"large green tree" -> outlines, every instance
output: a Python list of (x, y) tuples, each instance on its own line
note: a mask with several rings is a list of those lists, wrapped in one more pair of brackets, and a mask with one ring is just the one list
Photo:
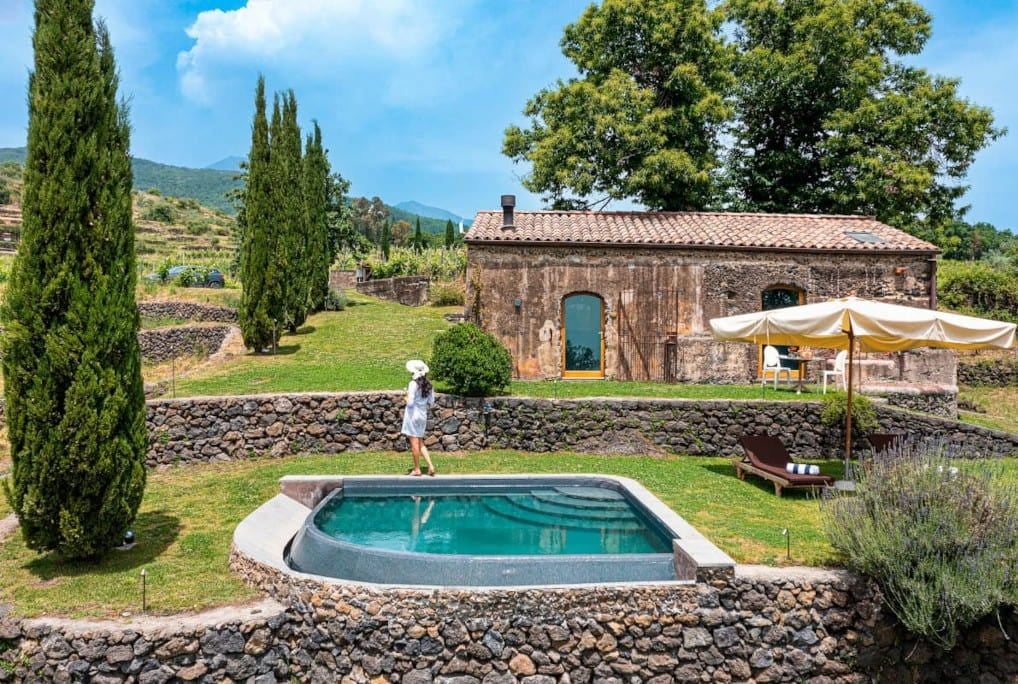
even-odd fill
[(306, 265), (310, 287), (310, 309), (316, 311), (322, 309), (329, 290), (329, 271), (335, 255), (329, 249), (328, 202), (330, 169), (319, 126), (316, 121), (313, 126), (313, 131), (307, 138), (305, 148), (304, 167), (302, 176), (307, 228), (307, 260)]
[(3, 309), (3, 366), (7, 419), (12, 457), (12, 476), (4, 481), (4, 490), (18, 517), (27, 545), (36, 550), (55, 550), (69, 557), (93, 557), (119, 543), (134, 520), (144, 491), (147, 438), (138, 339), (139, 319), (134, 297), (136, 274), (131, 206), (130, 131), (126, 105), (117, 101), (118, 76), (108, 33), (103, 24), (93, 24), (93, 0), (37, 0), (35, 5), (34, 68), (29, 81), (29, 116), (22, 235)]
[(729, 52), (721, 38), (722, 14), (707, 7), (705, 0), (606, 0), (587, 8), (576, 23), (567, 26), (561, 43), (564, 54), (575, 64), (580, 76), (542, 91), (527, 103), (524, 113), (530, 120), (526, 128), (511, 125), (506, 131), (502, 150), (516, 162), (530, 162), (530, 171), (523, 184), (556, 208), (573, 208), (621, 198), (632, 198), (653, 209), (675, 210), (703, 208), (711, 201), (718, 162), (719, 132), (731, 113), (723, 97), (730, 83)]
[(451, 220), (447, 220), (445, 228), (444, 245), (446, 249), (451, 249), (455, 243), (455, 230)]
[[(267, 118), (264, 77), (258, 77), (255, 96), (255, 110), (252, 128), (252, 141), (247, 164), (246, 183), (242, 197), (243, 205), (240, 213), (243, 218), (242, 242), (240, 249), (240, 273), (243, 286), (239, 320), (246, 347), (259, 351), (278, 344), (278, 323), (282, 317), (282, 300), (279, 280), (282, 274), (276, 263), (278, 252), (278, 237), (276, 207), (274, 203), (269, 123)], [(277, 102), (275, 118), (279, 117)]]
[(735, 28), (737, 86), (735, 92), (736, 116), (727, 176), (732, 206), (760, 211), (868, 214), (931, 240), (958, 215), (956, 203), (967, 187), (961, 183), (977, 152), (1000, 134), (988, 109), (971, 104), (958, 95), (958, 81), (932, 75), (905, 62), (904, 57), (920, 53), (931, 33), (931, 17), (918, 2), (911, 0), (727, 0), (727, 10)]
[(271, 142), (273, 177), (273, 194), (277, 215), (277, 229), (280, 234), (280, 248), (275, 260), (283, 276), (280, 284), (282, 289), (285, 326), (292, 332), (305, 322), (309, 308), (311, 287), (308, 256), (309, 238), (305, 200), (302, 190), (303, 158), (301, 133), (297, 120), (297, 102), (293, 91), (287, 91), (281, 98), (280, 120), (273, 122)]

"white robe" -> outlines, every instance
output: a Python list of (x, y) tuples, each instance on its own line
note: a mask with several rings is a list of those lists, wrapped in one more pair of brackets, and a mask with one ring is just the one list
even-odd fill
[(412, 379), (407, 389), (407, 402), (401, 431), (404, 435), (423, 438), (426, 433), (428, 408), (435, 403), (435, 397), (433, 389), (427, 396), (420, 396), (417, 381)]

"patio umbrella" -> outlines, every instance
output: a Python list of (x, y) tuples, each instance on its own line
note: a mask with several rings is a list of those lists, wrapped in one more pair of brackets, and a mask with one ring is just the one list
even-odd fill
[(817, 303), (712, 319), (710, 325), (716, 339), (764, 344), (814, 346), (848, 350), (848, 369), (845, 446), (846, 467), (851, 453), (851, 417), (853, 388), (852, 367), (854, 350), (886, 352), (925, 347), (956, 349), (1013, 348), (1016, 344), (1016, 324), (1007, 323), (927, 309), (891, 304), (851, 297)]

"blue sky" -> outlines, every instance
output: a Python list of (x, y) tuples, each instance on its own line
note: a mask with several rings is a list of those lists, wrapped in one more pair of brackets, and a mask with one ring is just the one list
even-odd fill
[[(538, 208), (541, 202), (520, 186), (521, 169), (500, 154), (502, 132), (508, 123), (522, 121), (521, 110), (530, 95), (573, 72), (558, 46), (562, 27), (578, 16), (589, 0), (96, 0), (96, 13), (108, 20), (122, 73), (122, 91), (132, 99), (133, 154), (160, 162), (202, 167), (230, 155), (244, 155), (249, 145), (253, 86), (258, 72), (265, 73), (269, 90), (295, 89), (305, 125), (314, 117), (321, 123), (333, 166), (351, 180), (354, 195), (378, 195), (390, 203), (413, 199), (471, 217), (477, 209), (496, 208), (501, 193), (517, 193), (521, 208)], [(998, 123), (1014, 131), (980, 154), (970, 173), (969, 218), (1018, 229), (1018, 205), (1012, 200), (1018, 174), (1018, 40), (1018, 0), (926, 0), (935, 18), (934, 36), (923, 55), (912, 61), (937, 73), (962, 78), (963, 95), (994, 110)], [(31, 58), (31, 0), (0, 0), (0, 91), (8, 94), (0, 111), (0, 147), (24, 145), (26, 122), (24, 95)]]

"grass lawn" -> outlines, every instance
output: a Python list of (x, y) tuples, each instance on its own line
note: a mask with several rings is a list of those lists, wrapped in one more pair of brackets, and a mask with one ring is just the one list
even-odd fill
[(961, 388), (958, 399), (970, 402), (985, 412), (978, 412), (965, 411), (961, 412), (961, 418), (967, 422), (982, 426), (1010, 432), (1018, 433), (1018, 388), (1012, 387), (995, 388), (991, 387), (969, 388)]
[[(135, 528), (139, 541), (132, 551), (114, 552), (98, 563), (61, 563), (51, 554), (36, 554), (25, 547), (19, 533), (0, 545), (0, 603), (13, 603), (17, 612), (28, 615), (114, 616), (126, 611), (140, 611), (140, 570), (147, 569), (149, 610), (161, 613), (197, 609), (248, 599), (256, 594), (228, 571), (227, 558), (234, 527), (255, 508), (278, 492), (278, 478), (287, 474), (379, 473), (402, 474), (410, 456), (392, 453), (349, 453), (338, 456), (313, 456), (193, 466), (152, 473)], [(791, 493), (778, 500), (769, 484), (755, 479), (739, 482), (727, 458), (599, 456), (563, 453), (538, 455), (503, 451), (436, 455), (436, 464), (442, 473), (584, 472), (620, 475), (637, 479), (739, 562), (778, 564), (825, 564), (835, 560), (821, 530), (818, 500), (803, 493)], [(784, 527), (791, 529), (791, 560), (785, 558)], [(841, 470), (839, 462), (824, 462), (823, 471), (837, 476)], [(10, 512), (5, 502), (0, 502), (0, 517)]]
[(297, 335), (283, 335), (278, 354), (246, 354), (177, 382), (177, 396), (228, 395), (276, 392), (378, 390), (404, 390), (409, 378), (404, 366), (407, 359), (429, 357), (434, 335), (450, 326), (441, 316), (458, 308), (421, 307), (413, 309), (394, 303), (352, 295), (349, 308), (341, 312), (329, 312), (313, 315)]

